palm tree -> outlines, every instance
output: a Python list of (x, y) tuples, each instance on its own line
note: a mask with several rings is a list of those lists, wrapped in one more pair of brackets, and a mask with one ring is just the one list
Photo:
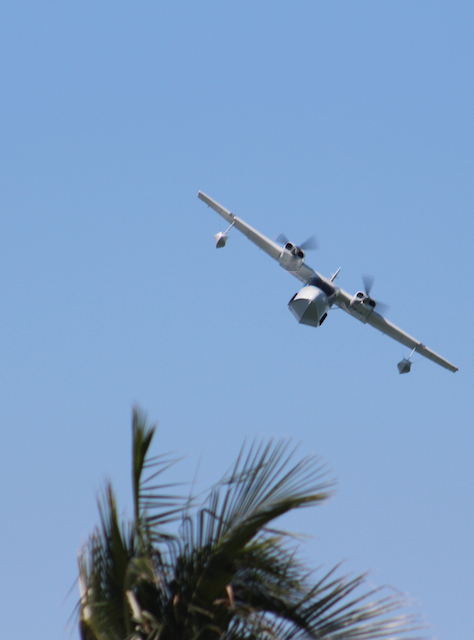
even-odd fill
[(134, 408), (132, 423), (132, 472), (134, 515), (130, 522), (120, 521), (112, 487), (108, 483), (99, 502), (100, 523), (79, 555), (80, 599), (78, 609), (81, 637), (85, 640), (286, 640), (294, 639), (367, 640), (405, 637), (417, 627), (414, 616), (393, 613), (407, 604), (399, 595), (382, 596), (375, 590), (364, 591), (365, 575), (349, 579), (337, 576), (337, 567), (317, 579), (298, 561), (291, 535), (271, 527), (274, 520), (294, 509), (316, 505), (329, 498), (331, 487), (318, 458), (309, 456), (294, 464), (288, 443), (271, 441), (242, 449), (232, 470), (214, 487), (200, 507), (193, 498), (185, 500), (173, 495), (174, 487), (160, 482), (160, 476), (174, 462), (166, 456), (148, 457), (156, 426), (147, 426), (146, 417)]

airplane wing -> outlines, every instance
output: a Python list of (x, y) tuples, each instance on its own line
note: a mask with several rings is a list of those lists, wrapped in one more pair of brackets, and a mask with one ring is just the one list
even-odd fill
[[(211, 198), (198, 190), (198, 197), (227, 221), (231, 225), (232, 225), (256, 245), (276, 261), (279, 261), (282, 251), (282, 247), (262, 234), (242, 220), (223, 207)], [(301, 281), (305, 283), (315, 276), (316, 272), (304, 263), (296, 272), (289, 272)]]
[(431, 350), (422, 343), (412, 337), (390, 322), (380, 315), (374, 310), (367, 319), (367, 323), (390, 337), (434, 362), (439, 365), (453, 372), (459, 370), (454, 365)]
[(250, 240), (274, 259), (278, 261), (282, 250), (278, 244), (269, 239), (249, 225), (216, 202), (211, 198), (200, 191), (198, 193), (198, 197), (225, 219), (229, 224), (233, 224), (233, 226), (241, 232)]
[(351, 295), (341, 289), (338, 289), (335, 304), (366, 324), (369, 324), (384, 334), (413, 350), (441, 366), (453, 372), (459, 371), (457, 367), (436, 353), (383, 317), (374, 310), (366, 318), (361, 318), (350, 310)]

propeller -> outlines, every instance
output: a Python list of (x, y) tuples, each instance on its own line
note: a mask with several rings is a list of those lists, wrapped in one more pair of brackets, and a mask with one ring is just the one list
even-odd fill
[(305, 251), (310, 250), (316, 250), (319, 248), (319, 244), (317, 239), (315, 235), (312, 235), (300, 245), (298, 246)]
[(388, 311), (390, 307), (386, 304), (373, 299), (370, 295), (371, 290), (375, 279), (374, 276), (367, 274), (363, 274), (362, 278), (364, 286), (364, 290), (368, 298), (370, 298), (375, 302), (377, 313), (380, 315), (385, 316)]
[[(296, 245), (304, 251), (315, 250), (319, 248), (319, 244), (315, 235), (313, 235), (299, 245)], [(275, 242), (284, 246), (289, 242), (290, 242), (288, 238), (285, 234), (281, 232), (275, 237)]]
[(361, 276), (364, 284), (364, 290), (367, 296), (370, 297), (370, 292), (372, 288), (375, 279), (373, 275), (365, 274)]

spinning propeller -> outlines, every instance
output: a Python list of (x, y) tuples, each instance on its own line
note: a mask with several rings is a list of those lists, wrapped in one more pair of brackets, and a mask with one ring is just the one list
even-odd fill
[(370, 293), (375, 279), (374, 276), (367, 274), (363, 274), (362, 278), (364, 286), (364, 291), (368, 299), (374, 302), (378, 314), (383, 316), (387, 313), (389, 309), (389, 305), (375, 300), (370, 296)]
[(313, 235), (299, 245), (293, 245), (284, 233), (280, 233), (275, 237), (275, 242), (284, 246), (288, 244), (296, 247), (294, 248), (301, 249), (302, 251), (315, 250), (319, 248), (319, 244), (317, 239), (315, 235)]

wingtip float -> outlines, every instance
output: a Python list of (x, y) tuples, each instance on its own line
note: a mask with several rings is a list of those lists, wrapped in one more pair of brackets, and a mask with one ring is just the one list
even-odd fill
[(269, 239), (208, 196), (199, 190), (198, 197), (221, 216), (229, 225), (226, 231), (217, 233), (214, 237), (216, 248), (222, 248), (226, 245), (229, 231), (234, 227), (279, 263), (281, 267), (300, 280), (304, 285), (293, 297), (288, 304), (290, 310), (299, 323), (315, 327), (321, 326), (327, 317), (329, 310), (334, 307), (343, 309), (350, 315), (363, 323), (371, 326), (412, 350), (410, 355), (397, 364), (400, 375), (409, 372), (412, 364), (411, 357), (416, 352), (452, 372), (458, 371), (457, 367), (384, 318), (382, 308), (386, 306), (376, 302), (370, 295), (373, 278), (364, 276), (365, 290), (351, 295), (334, 284), (340, 268), (329, 279), (318, 273), (305, 263), (306, 256), (305, 249), (314, 244), (308, 242), (308, 247), (304, 245), (299, 246), (290, 242), (284, 237), (283, 245)]

